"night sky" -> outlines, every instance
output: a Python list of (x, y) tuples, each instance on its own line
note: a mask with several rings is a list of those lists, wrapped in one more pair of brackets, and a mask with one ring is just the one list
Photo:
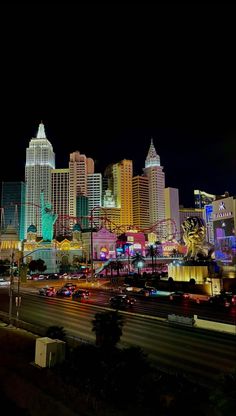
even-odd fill
[(155, 7), (151, 5), (80, 6), (55, 4), (49, 5), (7, 5), (1, 7), (1, 91), (0, 135), (1, 139), (0, 180), (24, 180), (25, 151), (30, 139), (35, 136), (39, 122), (43, 119), (47, 136), (54, 148), (57, 168), (67, 167), (70, 152), (77, 150), (95, 159), (96, 172), (103, 172), (107, 164), (125, 158), (134, 160), (134, 174), (141, 174), (152, 136), (166, 176), (166, 186), (177, 187), (180, 191), (180, 203), (186, 206), (193, 206), (193, 189), (200, 189), (210, 193), (221, 194), (228, 190), (231, 196), (236, 194), (235, 177), (236, 166), (235, 147), (236, 132), (235, 85), (236, 73), (235, 62), (235, 7), (219, 5), (169, 5)]

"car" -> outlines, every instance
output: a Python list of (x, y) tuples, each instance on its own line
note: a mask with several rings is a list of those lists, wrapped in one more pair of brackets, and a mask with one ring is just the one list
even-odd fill
[(77, 288), (77, 285), (71, 283), (67, 283), (62, 287), (68, 289), (69, 290), (73, 293)]
[(43, 287), (39, 289), (39, 294), (42, 296), (55, 296), (56, 292), (56, 291), (54, 287), (50, 287), (46, 286), (47, 287)]
[(187, 300), (191, 299), (190, 298), (189, 294), (182, 291), (176, 291), (172, 293), (171, 293), (169, 297), (169, 298), (172, 302), (176, 302), (180, 301), (179, 302)]
[(223, 294), (218, 294), (210, 297), (208, 301), (211, 305), (219, 307), (226, 307), (228, 308), (236, 305), (236, 296), (228, 293), (221, 293)]
[(56, 292), (57, 296), (68, 297), (72, 296), (71, 295), (71, 291), (67, 288), (64, 287), (60, 289)]
[(10, 280), (6, 280), (2, 278), (0, 278), (0, 286), (9, 286), (10, 284)]
[(48, 275), (47, 275), (46, 279), (51, 280), (49, 279), (55, 280), (59, 279), (59, 275), (57, 273), (53, 273)]
[(84, 289), (79, 289), (75, 290), (72, 294), (72, 298), (73, 300), (77, 300), (88, 299), (90, 294), (88, 290)]
[(46, 275), (41, 274), (38, 276), (38, 280), (42, 280), (46, 279)]
[(145, 291), (143, 292), (147, 291), (149, 296), (154, 295), (156, 295), (158, 292), (156, 288), (151, 286), (146, 286), (142, 289), (141, 290)]
[(122, 308), (131, 307), (135, 304), (136, 300), (136, 299), (128, 295), (118, 295), (111, 297), (109, 300), (110, 306), (114, 308)]

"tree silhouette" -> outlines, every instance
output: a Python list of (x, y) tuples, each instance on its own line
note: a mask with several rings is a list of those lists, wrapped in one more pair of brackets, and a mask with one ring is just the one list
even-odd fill
[(28, 266), (29, 270), (33, 272), (37, 270), (37, 271), (42, 272), (44, 272), (47, 268), (47, 266), (46, 266), (44, 261), (42, 259), (39, 259), (35, 260), (31, 260)]
[(155, 268), (154, 262), (154, 258), (156, 258), (157, 253), (156, 248), (152, 245), (151, 244), (148, 248), (147, 252), (147, 256), (150, 256), (152, 261), (152, 274), (154, 274)]
[(114, 348), (119, 341), (122, 335), (122, 329), (124, 322), (123, 316), (116, 311), (110, 311), (108, 312), (100, 312), (95, 314), (95, 318), (92, 322), (92, 330), (96, 335), (96, 345), (104, 348), (109, 349)]
[(57, 326), (49, 326), (46, 332), (46, 336), (52, 339), (58, 339), (64, 341), (66, 340), (66, 332), (63, 327)]

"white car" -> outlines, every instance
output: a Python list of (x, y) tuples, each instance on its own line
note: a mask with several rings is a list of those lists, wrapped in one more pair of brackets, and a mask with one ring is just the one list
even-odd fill
[(10, 285), (10, 281), (8, 280), (6, 280), (2, 278), (0, 278), (0, 286), (9, 286)]

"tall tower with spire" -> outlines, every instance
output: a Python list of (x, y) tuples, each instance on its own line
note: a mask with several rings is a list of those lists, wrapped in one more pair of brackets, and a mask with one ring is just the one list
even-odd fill
[(39, 125), (36, 137), (30, 140), (29, 146), (26, 150), (25, 180), (26, 184), (26, 214), (25, 223), (26, 231), (31, 224), (37, 226), (38, 234), (41, 235), (41, 226), (40, 203), (40, 194), (43, 189), (44, 193), (45, 201), (51, 204), (51, 197), (52, 193), (51, 188), (51, 170), (55, 168), (55, 153), (53, 152), (53, 148), (46, 136), (44, 125), (41, 121)]
[(156, 151), (153, 143), (153, 139), (151, 137), (151, 142), (147, 157), (145, 161), (144, 175), (148, 178), (149, 200), (149, 220), (150, 226), (165, 218), (165, 200), (164, 196), (165, 182), (165, 175), (163, 171), (163, 168), (160, 164), (160, 158)]

